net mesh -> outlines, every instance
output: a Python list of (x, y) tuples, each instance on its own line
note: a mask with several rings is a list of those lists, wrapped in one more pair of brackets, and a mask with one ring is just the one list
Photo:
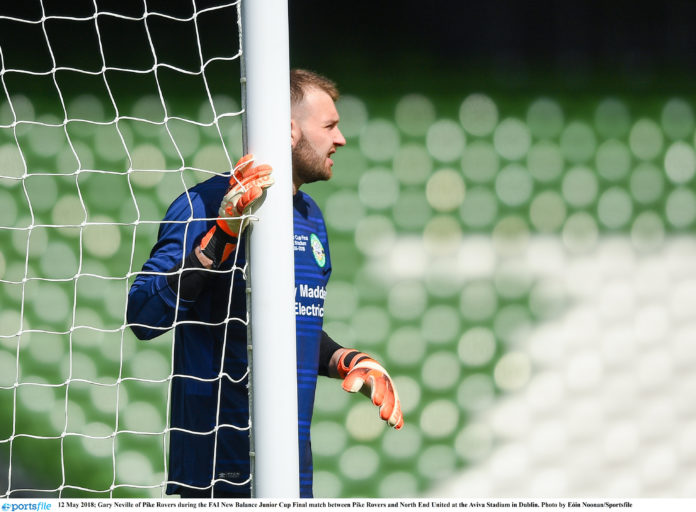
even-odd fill
[[(136, 341), (126, 322), (126, 303), (129, 287), (153, 245), (163, 213), (171, 201), (192, 185), (215, 174), (229, 173), (241, 152), (240, 57), (238, 2), (188, 2), (121, 3), (104, 1), (63, 3), (46, 1), (3, 6), (0, 16), (1, 97), (0, 102), (0, 240), (3, 248), (0, 258), (0, 408), (11, 413), (0, 422), (0, 497), (160, 496), (166, 486), (169, 396), (172, 373), (173, 335), (169, 332), (145, 344)], [(243, 379), (244, 375), (221, 378)]]

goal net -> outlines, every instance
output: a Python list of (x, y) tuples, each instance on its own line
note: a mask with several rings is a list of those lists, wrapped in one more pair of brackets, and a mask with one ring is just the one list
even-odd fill
[(173, 345), (172, 330), (148, 342), (137, 342), (126, 321), (127, 290), (149, 254), (168, 204), (192, 185), (217, 174), (229, 173), (242, 151), (240, 71), (239, 1), (60, 2), (43, 1), (4, 3), (0, 13), (0, 373), (0, 437), (0, 497), (97, 497), (162, 496), (167, 484), (170, 392)]

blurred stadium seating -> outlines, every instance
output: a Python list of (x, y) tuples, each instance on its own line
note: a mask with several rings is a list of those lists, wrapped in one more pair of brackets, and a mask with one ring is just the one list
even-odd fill
[[(320, 384), (313, 429), (317, 497), (485, 496), (696, 496), (696, 381), (690, 370), (696, 360), (696, 282), (694, 113), (692, 103), (680, 97), (654, 97), (649, 107), (625, 97), (504, 97), (478, 92), (463, 95), (455, 107), (419, 93), (375, 99), (347, 94), (338, 104), (348, 145), (337, 152), (333, 180), (306, 187), (325, 210), (335, 268), (327, 297), (326, 328), (339, 342), (376, 354), (397, 378), (407, 424), (402, 432), (386, 430), (367, 401), (343, 393), (334, 381)], [(50, 172), (70, 173), (78, 167), (57, 119), (39, 102), (16, 96), (17, 118), (46, 123), (16, 126), (21, 156), (11, 128), (0, 129), (0, 203), (0, 386), (0, 407), (11, 412), (0, 421), (1, 440), (13, 439), (12, 474), (46, 490), (61, 485), (61, 451), (65, 458), (65, 484), (104, 490), (113, 484), (155, 485), (163, 480), (163, 436), (127, 432), (160, 432), (165, 428), (171, 334), (149, 343), (139, 342), (123, 327), (128, 270), (137, 271), (147, 255), (168, 202), (204, 175), (180, 170), (181, 163), (162, 126), (136, 121), (118, 123), (129, 151), (119, 148), (115, 126), (68, 127), (82, 169), (112, 170), (51, 177)], [(224, 168), (225, 158), (212, 130), (171, 123), (186, 165), (216, 171)], [(69, 99), (68, 110), (96, 120), (109, 108), (103, 97), (83, 95)], [(157, 111), (158, 99), (145, 96), (132, 103), (133, 115), (147, 119)], [(240, 121), (233, 117), (223, 122), (230, 147), (239, 148)], [(160, 495), (160, 489), (119, 488), (114, 495)], [(181, 105), (203, 122), (210, 119), (210, 109)], [(233, 98), (218, 96), (216, 105), (231, 112), (239, 109)], [(13, 124), (6, 102), (0, 109), (1, 125)], [(0, 444), (5, 480), (9, 442)], [(36, 329), (70, 334), (27, 333), (11, 336), (21, 330)], [(59, 438), (64, 430), (91, 436)], [(22, 181), (22, 156), (31, 171)], [(18, 370), (20, 382), (42, 384), (13, 387)], [(116, 465), (111, 466), (115, 426)], [(99, 223), (78, 229), (83, 220)]]

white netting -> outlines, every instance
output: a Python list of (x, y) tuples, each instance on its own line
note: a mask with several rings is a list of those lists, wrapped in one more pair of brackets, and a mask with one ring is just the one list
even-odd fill
[[(240, 58), (238, 3), (218, 0), (182, 2), (54, 2), (47, 0), (4, 5), (0, 10), (0, 247), (0, 408), (6, 412), (0, 419), (0, 497), (59, 496), (160, 496), (166, 484), (173, 340), (171, 331), (148, 342), (138, 342), (125, 321), (128, 288), (148, 256), (167, 205), (190, 186), (215, 174), (228, 173), (241, 153)], [(245, 376), (224, 376), (231, 381)]]

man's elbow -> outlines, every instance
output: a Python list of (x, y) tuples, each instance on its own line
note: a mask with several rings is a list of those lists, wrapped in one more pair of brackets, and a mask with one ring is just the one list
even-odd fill
[(145, 325), (135, 312), (132, 312), (130, 306), (127, 311), (126, 321), (127, 319), (127, 325), (138, 339), (144, 341), (152, 339), (158, 335), (159, 331), (151, 328), (151, 326)]
[(138, 339), (145, 341), (153, 339), (163, 333), (165, 329), (159, 328), (152, 323), (152, 315), (147, 310), (145, 306), (147, 301), (143, 301), (139, 293), (136, 291), (130, 293), (126, 311), (126, 317), (127, 325)]
[(142, 341), (147, 341), (159, 336), (162, 332), (161, 330), (155, 329), (145, 325), (133, 324), (129, 322), (129, 327), (136, 337), (138, 339)]

